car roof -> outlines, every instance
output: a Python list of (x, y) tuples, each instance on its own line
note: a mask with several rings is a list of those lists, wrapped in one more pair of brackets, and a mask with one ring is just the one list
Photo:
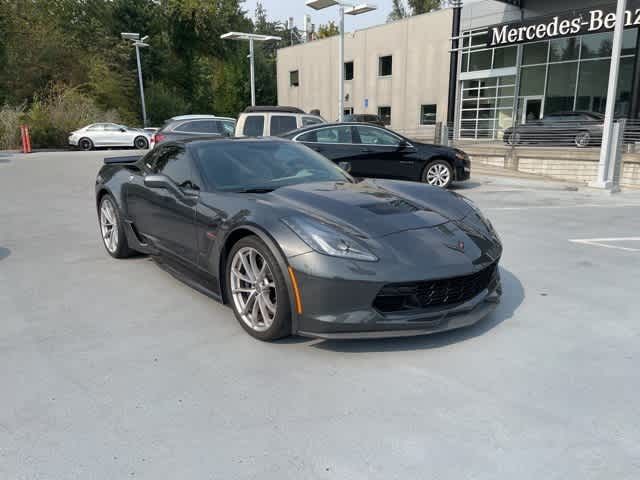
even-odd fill
[(245, 108), (244, 113), (268, 113), (270, 112), (287, 113), (305, 114), (307, 113), (297, 107), (285, 106), (249, 106)]
[(175, 121), (187, 120), (198, 119), (209, 119), (230, 120), (235, 121), (235, 119), (230, 117), (223, 117), (207, 114), (190, 114), (186, 115), (181, 115), (172, 117), (166, 122)]
[(286, 139), (278, 137), (235, 137), (213, 136), (201, 136), (197, 137), (192, 137), (164, 142), (158, 147), (160, 148), (175, 145), (186, 145), (206, 143), (210, 143), (215, 142), (216, 144), (235, 143), (289, 143), (290, 141)]

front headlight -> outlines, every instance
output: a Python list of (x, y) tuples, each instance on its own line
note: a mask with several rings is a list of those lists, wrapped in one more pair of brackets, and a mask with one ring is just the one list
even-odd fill
[(455, 155), (457, 159), (462, 160), (466, 160), (468, 157), (466, 153), (462, 151), (458, 150), (457, 149)]
[(308, 245), (317, 252), (336, 257), (373, 262), (379, 259), (359, 242), (343, 231), (338, 227), (304, 215), (296, 215), (284, 218), (281, 220)]
[(477, 216), (482, 223), (484, 223), (488, 230), (492, 233), (497, 237), (497, 234), (490, 220), (486, 217), (475, 203), (471, 200), (464, 196), (460, 195), (460, 198), (466, 202), (472, 209), (474, 213), (473, 214)]

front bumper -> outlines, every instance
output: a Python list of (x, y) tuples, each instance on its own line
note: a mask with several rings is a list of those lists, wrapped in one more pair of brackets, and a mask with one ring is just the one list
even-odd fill
[[(455, 329), (475, 324), (494, 310), (499, 302), (502, 292), (499, 269), (497, 269), (488, 287), (472, 298), (462, 303), (402, 312), (382, 313), (373, 307), (374, 300), (387, 281), (368, 281), (364, 278), (349, 280), (341, 278), (319, 276), (309, 272), (309, 266), (316, 262), (305, 257), (318, 254), (313, 253), (291, 258), (290, 263), (296, 274), (300, 290), (303, 312), (297, 319), (297, 334), (316, 338), (333, 339), (378, 338), (423, 335)], [(366, 266), (355, 275), (370, 276), (374, 272), (367, 272)], [(398, 281), (403, 279), (396, 278), (392, 281)], [(370, 265), (375, 269), (375, 264)]]
[(468, 156), (462, 160), (458, 159), (456, 163), (455, 172), (455, 181), (462, 181), (469, 180), (471, 175), (471, 171), (470, 160)]
[(70, 136), (68, 139), (68, 144), (71, 146), (77, 146), (78, 144), (78, 138), (73, 136)]

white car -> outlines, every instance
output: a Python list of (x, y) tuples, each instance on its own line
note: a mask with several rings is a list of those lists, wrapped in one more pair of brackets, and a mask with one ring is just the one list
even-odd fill
[(258, 137), (277, 136), (299, 128), (316, 124), (325, 123), (327, 122), (319, 115), (308, 114), (301, 110), (295, 107), (273, 106), (259, 106), (255, 107), (247, 107), (240, 115), (236, 124), (235, 137)]
[(125, 126), (113, 123), (95, 123), (82, 128), (71, 133), (68, 139), (69, 145), (78, 147), (83, 150), (91, 150), (97, 147), (132, 147), (138, 149), (150, 149), (153, 145), (152, 133), (141, 129), (130, 128)]

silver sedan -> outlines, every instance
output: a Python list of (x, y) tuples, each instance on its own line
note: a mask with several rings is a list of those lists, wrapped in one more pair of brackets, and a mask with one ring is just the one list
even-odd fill
[(83, 150), (90, 150), (97, 147), (132, 147), (138, 149), (148, 149), (152, 147), (153, 140), (151, 133), (142, 129), (129, 128), (125, 126), (112, 123), (97, 123), (86, 126), (71, 133), (68, 140), (69, 145), (76, 146)]

